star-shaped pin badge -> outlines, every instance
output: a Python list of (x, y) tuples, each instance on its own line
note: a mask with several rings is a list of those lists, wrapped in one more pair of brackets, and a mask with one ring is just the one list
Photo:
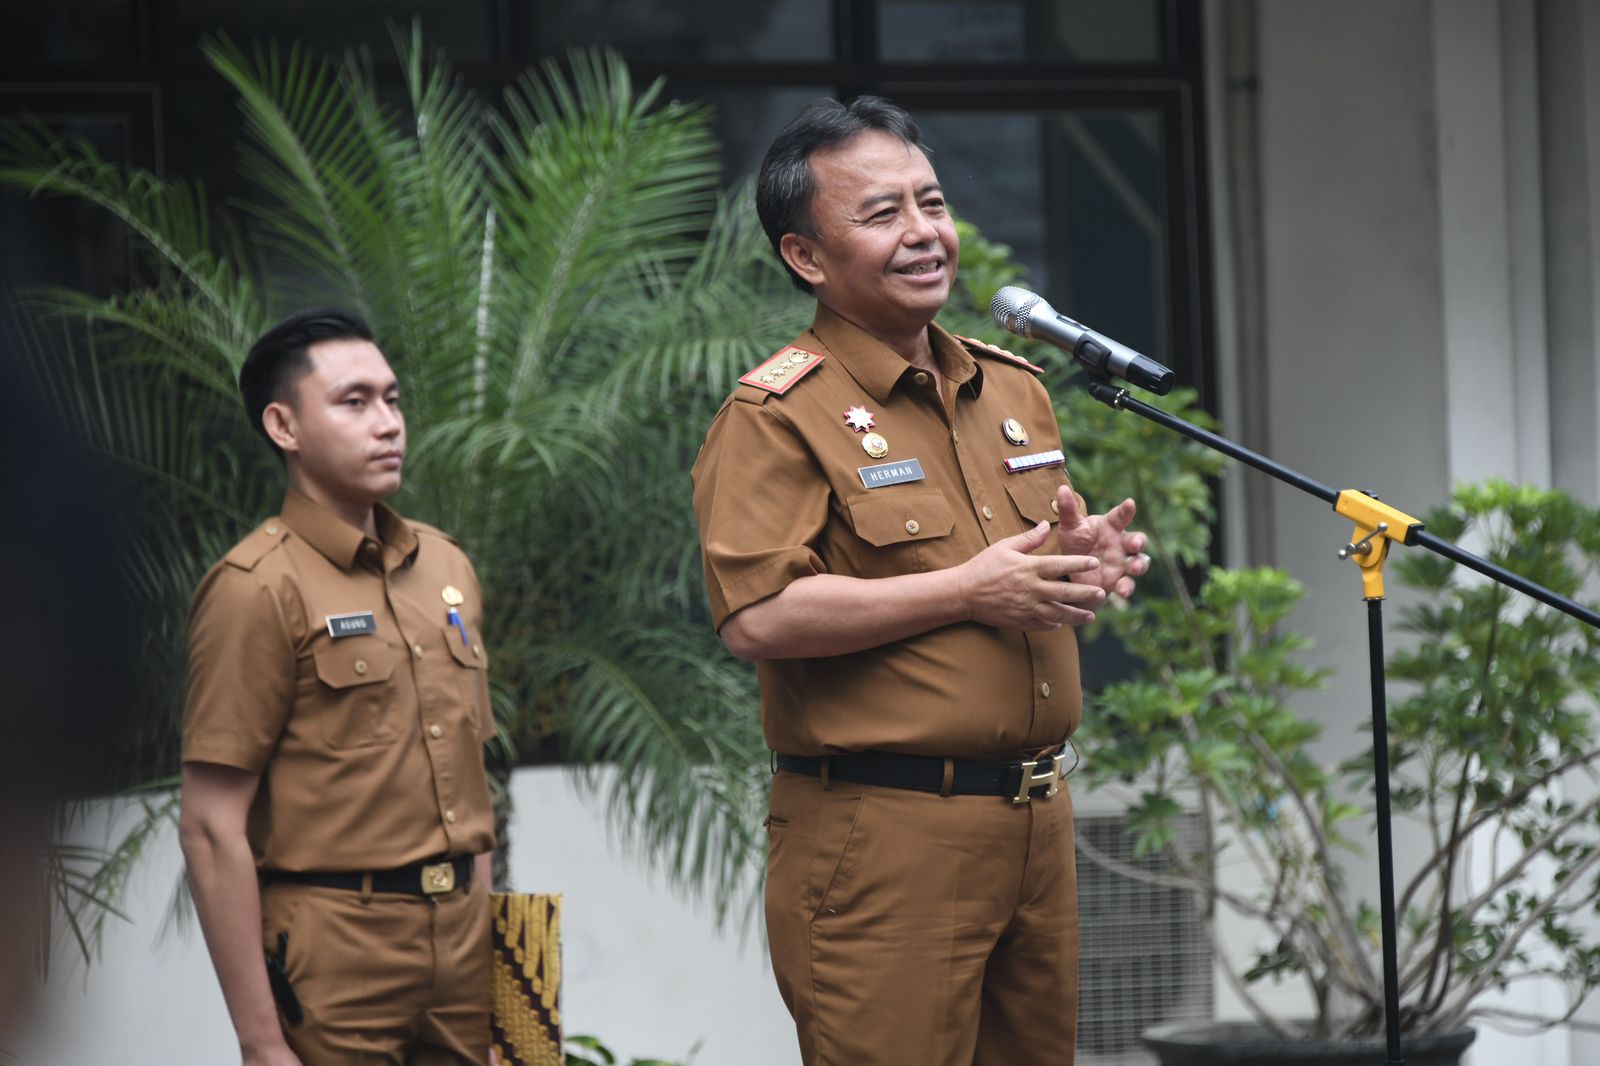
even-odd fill
[(874, 416), (865, 407), (857, 405), (850, 408), (843, 415), (845, 422), (850, 428), (859, 433), (864, 433), (871, 429), (875, 426)]

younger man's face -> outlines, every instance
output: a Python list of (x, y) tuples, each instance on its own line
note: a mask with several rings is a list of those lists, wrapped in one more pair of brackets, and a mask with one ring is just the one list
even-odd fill
[(295, 403), (286, 405), (293, 432), (290, 441), (279, 441), (280, 446), (297, 460), (302, 475), (330, 498), (366, 506), (387, 499), (399, 489), (406, 446), (405, 421), (399, 405), (399, 384), (383, 353), (369, 341), (352, 339), (320, 341), (308, 349), (311, 368), (294, 383)]

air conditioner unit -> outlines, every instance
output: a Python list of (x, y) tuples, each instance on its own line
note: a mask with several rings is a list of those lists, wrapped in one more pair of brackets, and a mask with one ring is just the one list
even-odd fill
[[(1108, 872), (1079, 854), (1077, 862), (1080, 924), (1080, 994), (1077, 1049), (1078, 1066), (1147, 1066), (1157, 1061), (1139, 1042), (1139, 1034), (1155, 1025), (1185, 1020), (1211, 1020), (1215, 1014), (1214, 957), (1192, 894), (1157, 886)], [(1081, 840), (1120, 862), (1157, 874), (1167, 872), (1169, 864), (1163, 856), (1134, 857), (1125, 807), (1105, 792), (1074, 793), (1076, 833)], [(1201, 815), (1190, 807), (1176, 821), (1181, 847), (1191, 853), (1200, 850), (1202, 835)]]

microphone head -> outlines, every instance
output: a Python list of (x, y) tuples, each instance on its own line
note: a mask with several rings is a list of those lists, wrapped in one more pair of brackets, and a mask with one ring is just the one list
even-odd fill
[(995, 322), (1008, 331), (1020, 336), (1029, 336), (1027, 330), (1030, 319), (1035, 310), (1047, 311), (1048, 305), (1036, 294), (1017, 286), (1005, 286), (997, 291), (991, 303), (990, 312)]

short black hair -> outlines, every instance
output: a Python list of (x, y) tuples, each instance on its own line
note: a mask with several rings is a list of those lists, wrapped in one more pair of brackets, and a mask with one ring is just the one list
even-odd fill
[(294, 384), (310, 369), (309, 348), (316, 343), (331, 340), (373, 340), (372, 330), (358, 315), (338, 309), (321, 308), (296, 312), (273, 326), (252, 345), (240, 370), (239, 385), (244, 407), (253, 427), (281, 458), (282, 452), (265, 431), (262, 413), (271, 402), (292, 402)]
[[(817, 185), (808, 160), (814, 153), (843, 143), (871, 129), (887, 133), (928, 154), (920, 129), (907, 111), (876, 95), (863, 95), (846, 104), (830, 98), (819, 99), (806, 106), (779, 134), (765, 154), (756, 184), (756, 205), (761, 224), (779, 259), (783, 261), (780, 245), (783, 236), (791, 232), (814, 238), (817, 234), (811, 211)], [(795, 286), (810, 295), (814, 288), (783, 262)]]

